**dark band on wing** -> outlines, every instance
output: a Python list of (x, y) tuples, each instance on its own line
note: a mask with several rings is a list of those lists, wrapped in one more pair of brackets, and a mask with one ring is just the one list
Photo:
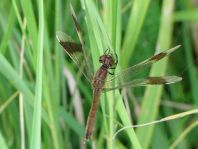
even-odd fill
[(74, 22), (77, 32), (80, 32), (81, 31), (80, 26), (77, 21), (76, 16), (75, 18), (74, 14), (70, 14), (72, 15), (72, 18)]
[(146, 80), (146, 84), (154, 85), (163, 84), (169, 84), (178, 82), (182, 80), (182, 78), (177, 76), (166, 76), (162, 77), (149, 77), (144, 80)]
[(147, 84), (164, 84), (168, 83), (166, 79), (162, 77), (149, 77), (145, 80), (147, 80)]
[(82, 48), (81, 44), (79, 44), (72, 42), (68, 42), (70, 41), (65, 42), (59, 41), (60, 43), (63, 47), (68, 53), (72, 54), (76, 52), (82, 52)]
[(79, 24), (77, 20), (77, 18), (73, 9), (72, 5), (70, 5), (70, 12), (75, 25), (77, 32), (81, 32), (81, 29)]
[(166, 55), (167, 57), (167, 53), (163, 52), (162, 52), (158, 54), (153, 56), (153, 57), (150, 58), (151, 61), (154, 61), (152, 60), (157, 61), (165, 57)]

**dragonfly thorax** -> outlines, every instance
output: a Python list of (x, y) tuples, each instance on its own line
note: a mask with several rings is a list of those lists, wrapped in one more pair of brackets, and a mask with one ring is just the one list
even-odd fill
[(99, 61), (102, 65), (103, 66), (108, 69), (108, 68), (112, 67), (113, 64), (114, 66), (114, 60), (112, 56), (111, 55), (107, 55), (105, 54), (101, 56), (100, 55)]

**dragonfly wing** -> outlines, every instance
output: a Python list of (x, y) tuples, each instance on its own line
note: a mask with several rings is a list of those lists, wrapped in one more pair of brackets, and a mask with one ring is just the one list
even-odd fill
[(60, 31), (56, 32), (56, 36), (59, 42), (65, 50), (65, 51), (75, 63), (79, 68), (83, 68), (83, 70), (82, 72), (88, 81), (91, 81), (93, 74), (92, 68), (94, 68), (91, 66), (92, 62), (87, 60), (90, 60), (91, 55), (86, 53), (84, 46), (84, 44), (81, 31), (80, 26), (78, 22), (74, 11), (72, 7), (73, 6), (70, 6), (70, 10), (73, 21), (79, 38), (80, 40), (80, 44), (74, 42), (74, 40), (68, 35)]
[(107, 85), (110, 84), (115, 81), (115, 83), (118, 79), (118, 81), (122, 80), (122, 82), (131, 82), (129, 81), (136, 79), (134, 78), (143, 71), (145, 71), (145, 69), (150, 67), (153, 64), (158, 61), (167, 56), (173, 52), (181, 46), (179, 45), (175, 47), (174, 47), (163, 52), (157, 54), (137, 64), (133, 66), (128, 68), (117, 74), (116, 74), (108, 79), (106, 82)]
[(79, 44), (75, 43), (73, 39), (68, 35), (60, 31), (57, 31), (56, 33), (56, 37), (58, 41), (65, 50), (65, 51), (70, 57), (77, 65), (80, 64), (80, 61), (77, 55), (79, 54), (80, 56), (82, 52), (82, 48), (81, 44)]
[(64, 49), (68, 56), (73, 60), (76, 65), (81, 71), (82, 68), (82, 72), (84, 76), (85, 76), (88, 81), (91, 81), (91, 77), (93, 76), (91, 71), (91, 67), (88, 62), (87, 59), (89, 57), (87, 53), (86, 55), (85, 52), (84, 52), (81, 44), (75, 43), (73, 39), (68, 35), (60, 31), (57, 31), (56, 33), (56, 37), (60, 44)]
[[(133, 80), (128, 82), (124, 82), (124, 83), (120, 81), (118, 82), (114, 82), (114, 85), (113, 84), (109, 86), (105, 86), (103, 89), (104, 92), (105, 90), (105, 92), (117, 89), (120, 89), (126, 87), (136, 87), (140, 86), (155, 85), (170, 84), (178, 82), (182, 80), (182, 78), (177, 76), (165, 76), (163, 77), (150, 77), (138, 79)], [(114, 87), (110, 87), (110, 86), (114, 86)]]

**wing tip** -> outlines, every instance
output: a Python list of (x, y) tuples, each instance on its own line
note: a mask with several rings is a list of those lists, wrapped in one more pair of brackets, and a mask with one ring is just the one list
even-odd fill
[(59, 36), (61, 32), (62, 31), (56, 31), (56, 38), (60, 44), (60, 40)]
[(182, 46), (180, 45), (178, 45), (174, 47), (169, 49), (167, 53), (168, 55), (176, 50)]
[(182, 77), (176, 76), (170, 76), (166, 77), (167, 79), (167, 83), (165, 84), (170, 84), (182, 81), (184, 79)]
[(145, 81), (147, 82), (144, 84), (154, 85), (169, 84), (177, 83), (178, 82), (182, 80), (182, 77), (174, 76), (166, 76), (162, 77), (148, 77)]
[(68, 41), (73, 42), (73, 40), (70, 36), (65, 33), (61, 31), (56, 31), (56, 37), (59, 43), (63, 42), (67, 42)]
[(178, 45), (172, 48), (177, 49), (181, 47), (181, 45)]

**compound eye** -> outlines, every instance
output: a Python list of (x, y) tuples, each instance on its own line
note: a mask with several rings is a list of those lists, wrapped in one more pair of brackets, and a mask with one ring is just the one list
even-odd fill
[(104, 57), (102, 56), (99, 57), (99, 61), (101, 64), (104, 60)]
[(111, 57), (109, 60), (110, 65), (113, 65), (114, 63), (114, 59)]

